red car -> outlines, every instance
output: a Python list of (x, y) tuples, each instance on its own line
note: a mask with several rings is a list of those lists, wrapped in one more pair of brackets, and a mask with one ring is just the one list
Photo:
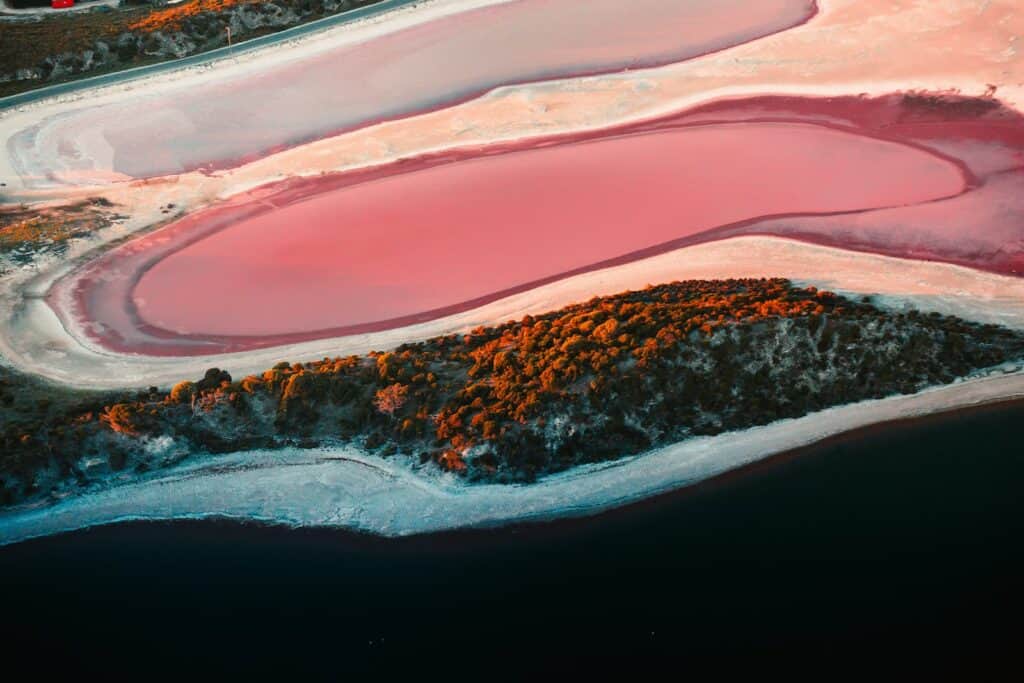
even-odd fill
[(72, 7), (74, 4), (74, 0), (51, 0), (51, 7), (55, 9), (66, 8)]

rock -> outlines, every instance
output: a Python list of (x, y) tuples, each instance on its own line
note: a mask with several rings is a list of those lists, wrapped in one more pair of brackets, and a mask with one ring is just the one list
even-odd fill
[(18, 69), (15, 73), (15, 80), (21, 81), (30, 80), (40, 80), (43, 76), (42, 69), (38, 68), (28, 68)]
[(148, 35), (142, 42), (142, 50), (143, 54), (151, 56), (162, 56), (163, 38), (162, 32), (157, 31)]
[(69, 53), (64, 53), (62, 60), (66, 67), (71, 73), (76, 74), (84, 70), (83, 67), (84, 61), (81, 55)]
[(43, 79), (56, 79), (75, 72), (75, 67), (78, 62), (75, 60), (75, 56), (68, 52), (54, 56), (48, 57), (40, 64), (43, 74)]
[(179, 58), (190, 54), (194, 52), (197, 44), (184, 33), (179, 31), (165, 38), (164, 47), (165, 55), (172, 56)]
[(230, 374), (217, 368), (211, 368), (206, 371), (203, 379), (196, 383), (197, 388), (201, 391), (209, 390), (219, 387), (222, 382), (231, 382), (232, 379)]
[(118, 59), (122, 61), (129, 61), (135, 58), (139, 54), (141, 46), (141, 40), (136, 34), (127, 32), (119, 35), (115, 42), (115, 48)]

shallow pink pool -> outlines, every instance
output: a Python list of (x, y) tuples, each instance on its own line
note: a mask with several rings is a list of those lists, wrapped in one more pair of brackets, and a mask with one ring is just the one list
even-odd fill
[(435, 164), (427, 160), (382, 177), (346, 176), (294, 183), (191, 216), (93, 261), (78, 277), (75, 296), (84, 318), (99, 323), (94, 336), (113, 348), (151, 353), (197, 353), (239, 349), (395, 325), (430, 318), (573, 272), (690, 240), (707, 239), (711, 229), (774, 215), (822, 214), (915, 204), (961, 193), (969, 181), (960, 165), (920, 148), (808, 123), (748, 122), (661, 128)]
[(814, 0), (584, 0), (516, 0), (440, 18), (355, 45), (345, 46), (226, 81), (222, 78), (184, 88), (174, 87), (124, 103), (96, 105), (86, 100), (77, 108), (40, 122), (11, 139), (10, 152), (24, 175), (42, 178), (61, 172), (113, 171), (136, 177), (164, 175), (211, 165), (224, 166), (354, 127), (464, 100), (500, 85), (673, 62), (743, 43), (800, 24), (815, 14)]

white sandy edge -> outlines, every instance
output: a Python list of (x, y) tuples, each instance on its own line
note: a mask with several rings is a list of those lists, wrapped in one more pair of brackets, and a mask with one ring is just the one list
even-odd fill
[(15, 367), (68, 385), (92, 388), (167, 386), (183, 379), (200, 377), (207, 368), (217, 366), (238, 377), (263, 370), (282, 360), (293, 362), (390, 349), (398, 345), (553, 310), (571, 303), (674, 280), (743, 277), (783, 277), (843, 293), (879, 295), (881, 303), (955, 315), (977, 321), (1024, 329), (1024, 280), (947, 264), (888, 257), (821, 246), (781, 238), (749, 236), (696, 245), (629, 263), (570, 277), (466, 311), (425, 323), (380, 332), (313, 341), (234, 354), (163, 358), (112, 353), (90, 343), (76, 323), (65, 328), (43, 298), (53, 281), (65, 273), (64, 266), (46, 270), (26, 282), (2, 281), (8, 303), (0, 314), (0, 356)]
[[(8, 139), (19, 132), (35, 125), (41, 118), (55, 116), (79, 109), (84, 101), (91, 107), (181, 90), (187, 90), (206, 82), (244, 80), (244, 75), (291, 62), (312, 58), (324, 52), (348, 45), (356, 45), (378, 37), (455, 14), (515, 0), (423, 0), (413, 5), (401, 5), (380, 14), (355, 20), (258, 49), (198, 65), (59, 95), (0, 111), (0, 141), (5, 152), (0, 155), (0, 174), (8, 183), (7, 193), (14, 192), (21, 184), (21, 176), (14, 168), (7, 150)], [(106, 180), (119, 181), (127, 178), (111, 172)]]
[(71, 530), (122, 521), (221, 518), (267, 522), (298, 527), (335, 527), (393, 537), (471, 527), (489, 527), (512, 523), (589, 515), (696, 483), (778, 453), (787, 451), (860, 427), (1024, 395), (1024, 373), (973, 379), (915, 394), (853, 404), (742, 431), (693, 439), (608, 464), (582, 467), (526, 485), (465, 485), (448, 476), (425, 478), (399, 463), (370, 456), (351, 448), (306, 450), (252, 451), (201, 460), (163, 472), (151, 479), (69, 499), (50, 507), (0, 514), (0, 545)]
[[(1016, 23), (1001, 19), (988, 25), (981, 42), (969, 31), (961, 41), (953, 29), (972, 29), (964, 23), (977, 20), (979, 10), (968, 0), (940, 7), (926, 0), (818, 0), (819, 13), (808, 23), (708, 55), (654, 68), (498, 87), (475, 99), (436, 111), (396, 119), (289, 149), (211, 178), (193, 173), (167, 177), (182, 185), (178, 205), (194, 208), (216, 196), (223, 199), (241, 190), (284, 178), (364, 168), (433, 152), (597, 130), (660, 117), (715, 100), (766, 95), (811, 96), (882, 95), (905, 90), (951, 90), (981, 95), (989, 83), (998, 85), (1000, 99), (1009, 106), (1019, 106), (1024, 88), (1014, 77), (1018, 56), (1013, 44)], [(266, 66), (304, 59), (317, 53), (446, 16), (510, 0), (424, 0), (424, 5), (410, 6), (201, 67), (188, 67), (142, 79), (42, 101), (0, 113), (0, 145), (42, 119), (80, 108), (85, 96), (90, 105), (146, 96), (210, 80), (235, 80)], [(107, 171), (60, 175), (61, 186), (26, 188), (6, 152), (0, 154), (0, 177), (8, 178), (8, 201), (40, 201), (105, 193), (127, 178)], [(889, 49), (914, 50), (911, 56), (861, 47), (885, 37)], [(1006, 0), (986, 2), (981, 14), (1005, 10)], [(881, 13), (888, 35), (880, 36), (871, 13)], [(89, 156), (98, 159), (108, 156), (101, 140)], [(113, 195), (133, 209), (136, 202), (116, 191)], [(906, 62), (909, 70), (888, 68)]]

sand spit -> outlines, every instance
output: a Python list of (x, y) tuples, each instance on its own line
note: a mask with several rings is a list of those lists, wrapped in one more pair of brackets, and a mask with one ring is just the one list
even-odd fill
[[(91, 526), (130, 520), (229, 518), (295, 526), (327, 526), (391, 536), (587, 515), (693, 484), (756, 461), (859, 427), (1024, 396), (1024, 369), (1009, 364), (967, 380), (909, 395), (851, 404), (757, 428), (682, 442), (609, 464), (581, 467), (525, 486), (464, 484), (450, 475), (417, 473), (408, 462), (382, 459), (349, 447), (242, 452), (220, 457), (202, 458), (139, 480), (67, 499), (53, 506), (0, 512), (0, 544)], [(743, 237), (702, 244), (619, 266), (570, 278), (446, 319), (399, 330), (216, 359), (217, 364), (237, 372), (260, 369), (277, 360), (360, 352), (550, 309), (593, 296), (680, 278), (788, 276), (847, 294), (872, 294), (879, 305), (896, 308), (908, 306), (1024, 329), (1024, 280), (947, 264), (909, 260), (840, 250), (777, 238)], [(161, 359), (113, 356), (77, 345), (59, 325), (40, 324), (32, 318), (51, 310), (38, 300), (39, 307), (21, 313), (21, 330), (2, 325), (4, 353), (9, 354), (12, 330), (18, 343), (34, 344), (29, 355), (15, 355), (22, 367), (64, 380), (83, 379), (95, 386), (162, 383), (202, 371), (205, 359)]]
[(747, 430), (689, 440), (609, 464), (582, 467), (526, 485), (464, 485), (449, 475), (424, 477), (402, 463), (370, 456), (349, 448), (246, 452), (194, 461), (142, 481), (72, 498), (48, 507), (0, 513), (0, 545), (91, 526), (131, 520), (229, 518), (295, 526), (336, 527), (386, 536), (401, 536), (468, 527), (480, 527), (588, 515), (693, 484), (775, 454), (805, 446), (835, 434), (878, 423), (907, 418), (1024, 395), (1024, 372), (968, 380), (915, 394), (853, 404)]

